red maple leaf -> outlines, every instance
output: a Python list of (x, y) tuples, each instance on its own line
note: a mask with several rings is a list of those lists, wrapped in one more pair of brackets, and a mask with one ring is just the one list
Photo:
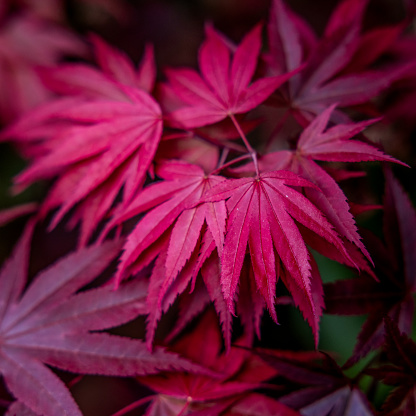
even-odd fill
[[(297, 412), (262, 394), (253, 392), (263, 388), (263, 383), (275, 375), (276, 371), (262, 360), (245, 349), (236, 347), (232, 347), (228, 354), (221, 352), (222, 345), (220, 332), (212, 311), (208, 311), (191, 333), (182, 337), (172, 345), (171, 349), (183, 356), (188, 358), (204, 367), (209, 368), (219, 375), (213, 377), (202, 375), (195, 375), (178, 371), (163, 372), (158, 375), (152, 376), (138, 377), (138, 381), (157, 393), (147, 399), (152, 401), (145, 414), (149, 416), (164, 415), (198, 415), (202, 416), (239, 415), (243, 414), (248, 416), (263, 415), (297, 416)], [(241, 339), (237, 342), (237, 346), (247, 346), (245, 339)], [(143, 403), (142, 399), (137, 405)]]
[[(395, 27), (388, 31), (374, 32), (361, 37), (361, 24), (368, 1), (344, 0), (339, 3), (332, 14), (321, 39), (317, 39), (315, 35), (306, 23), (286, 6), (283, 0), (273, 0), (268, 26), (269, 45), (270, 49), (267, 58), (273, 73), (290, 71), (304, 64), (301, 72), (290, 79), (279, 91), (280, 95), (278, 101), (289, 108), (301, 125), (307, 124), (313, 116), (319, 114), (331, 104), (338, 103), (340, 108), (367, 103), (385, 89), (407, 69), (403, 64), (380, 69), (373, 69), (369, 67), (390, 47), (390, 42), (397, 37), (401, 27)], [(333, 114), (333, 119), (346, 121), (346, 115), (339, 111)]]
[(255, 352), (277, 371), (279, 376), (292, 383), (286, 383), (288, 392), (284, 392), (278, 401), (298, 410), (302, 415), (315, 416), (357, 416), (372, 416), (374, 413), (366, 397), (357, 385), (357, 381), (346, 376), (331, 356), (324, 353), (297, 352), (259, 349)]
[[(129, 275), (139, 272), (157, 257), (149, 282), (149, 295), (147, 300), (149, 311), (147, 337), (149, 346), (153, 339), (155, 327), (163, 311), (167, 310), (179, 294), (183, 293), (191, 280), (195, 278), (204, 261), (199, 261), (200, 252), (206, 251), (205, 260), (216, 247), (220, 254), (223, 248), (226, 222), (226, 210), (224, 201), (197, 205), (206, 192), (225, 178), (219, 176), (206, 174), (201, 167), (181, 161), (163, 161), (156, 166), (155, 173), (164, 180), (151, 185), (137, 195), (127, 207), (121, 207), (114, 213), (113, 218), (108, 225), (108, 229), (144, 212), (149, 211), (138, 223), (127, 238), (116, 278), (116, 284)], [(212, 298), (217, 298), (211, 290)], [(208, 288), (212, 287), (208, 281)]]
[(161, 138), (162, 128), (161, 110), (153, 98), (141, 88), (153, 89), (154, 77), (152, 54), (150, 48), (141, 69), (136, 73), (130, 62), (122, 55), (97, 38), (94, 38), (95, 48), (102, 72), (84, 64), (68, 65), (48, 73), (49, 82), (54, 83), (56, 90), (77, 95), (72, 99), (59, 100), (46, 107), (40, 109), (10, 129), (7, 134), (15, 137), (19, 144), (44, 136), (39, 153), (30, 166), (17, 177), (16, 181), (19, 186), (25, 186), (37, 180), (59, 176), (41, 208), (43, 214), (59, 206), (51, 225), (55, 226), (69, 210), (78, 204), (72, 216), (72, 226), (81, 221), (80, 245), (87, 243), (98, 224), (106, 215), (122, 189), (122, 203), (127, 204), (143, 184)]
[(335, 247), (341, 255), (349, 258), (341, 240), (332, 227), (319, 210), (302, 194), (290, 187), (316, 187), (312, 183), (289, 171), (271, 171), (254, 178), (229, 179), (216, 186), (206, 194), (202, 201), (215, 202), (227, 199), (228, 220), (224, 246), (221, 257), (221, 287), (230, 311), (234, 311), (234, 302), (247, 247), (249, 248), (256, 286), (267, 304), (271, 316), (276, 320), (275, 304), (277, 278), (281, 277), (312, 328), (317, 344), (318, 336), (318, 324), (322, 306), (320, 282), (316, 269), (310, 261), (310, 255), (298, 226), (298, 222)]
[(199, 66), (203, 77), (192, 69), (171, 69), (167, 71), (169, 85), (186, 106), (171, 112), (170, 117), (175, 125), (188, 129), (208, 125), (238, 114), (245, 113), (255, 108), (264, 101), (283, 83), (293, 75), (293, 73), (266, 78), (258, 79), (251, 83), (257, 66), (261, 45), (261, 31), (262, 27), (259, 25), (247, 34), (235, 51), (231, 60), (231, 50), (220, 34), (210, 26), (206, 26), (206, 39), (199, 50)]
[(108, 243), (83, 249), (61, 259), (37, 275), (26, 290), (28, 250), (33, 225), (29, 225), (11, 257), (0, 272), (2, 291), (0, 295), (0, 372), (8, 388), (13, 395), (36, 414), (51, 416), (61, 415), (81, 416), (78, 407), (65, 385), (46, 365), (69, 371), (90, 374), (128, 376), (153, 373), (174, 368), (197, 372), (202, 368), (158, 347), (151, 355), (143, 342), (96, 331), (118, 326), (146, 312), (145, 298), (147, 290), (145, 283), (136, 281), (123, 286), (115, 293), (110, 285), (77, 293), (81, 288), (98, 276), (118, 253), (120, 245), (116, 243)]
[(385, 336), (383, 348), (388, 358), (388, 364), (384, 364), (377, 368), (367, 370), (367, 373), (381, 380), (386, 384), (395, 386), (394, 390), (391, 392), (383, 404), (381, 414), (383, 416), (409, 416), (414, 414), (416, 409), (416, 402), (415, 398), (416, 388), (416, 344), (408, 335), (400, 331), (397, 325), (387, 316), (384, 321), (385, 329)]
[(199, 166), (180, 161), (165, 161), (156, 167), (156, 174), (165, 180), (151, 185), (146, 188), (136, 196), (126, 208), (122, 207), (114, 215), (109, 228), (141, 213), (150, 210), (138, 223), (128, 237), (121, 260), (117, 278), (121, 280), (126, 269), (133, 264), (135, 272), (139, 271), (157, 256), (162, 250), (162, 238), (168, 230), (168, 242), (165, 262), (163, 266), (166, 270), (167, 286), (174, 279), (190, 258), (198, 242), (205, 222), (220, 253), (222, 251), (226, 217), (225, 206), (224, 202), (203, 204), (195, 206), (208, 190), (225, 179), (215, 175), (207, 175)]
[(385, 235), (385, 243), (369, 232), (363, 233), (366, 244), (372, 254), (375, 264), (375, 272), (379, 282), (365, 276), (355, 279), (343, 280), (325, 285), (326, 312), (333, 314), (351, 315), (368, 314), (368, 317), (362, 328), (352, 356), (346, 365), (352, 365), (370, 351), (381, 346), (383, 341), (384, 331), (383, 319), (387, 316), (391, 317), (397, 323), (400, 330), (408, 334), (412, 331), (413, 314), (415, 309), (413, 295), (416, 290), (415, 264), (416, 240), (413, 230), (416, 226), (416, 213), (408, 197), (390, 171), (386, 170), (386, 188), (385, 192), (383, 228)]
[[(318, 161), (331, 162), (389, 161), (405, 165), (401, 162), (385, 154), (372, 145), (363, 141), (351, 139), (377, 120), (371, 120), (358, 123), (338, 124), (328, 128), (327, 126), (336, 106), (332, 105), (326, 109), (319, 115), (303, 130), (298, 139), (294, 150), (286, 150), (269, 153), (259, 159), (258, 166), (261, 171), (266, 171), (278, 169), (288, 169), (315, 184), (317, 188), (312, 187), (304, 188), (305, 195), (326, 217), (334, 227), (337, 232), (349, 242), (353, 244), (371, 261), (370, 257), (358, 234), (354, 219), (345, 195), (333, 177), (342, 173), (334, 169), (328, 171), (317, 163)], [(323, 254), (340, 262), (348, 261), (349, 259), (340, 257), (330, 247), (323, 245), (314, 247)], [(362, 268), (368, 270), (366, 264), (351, 246), (350, 255), (354, 258), (354, 262)], [(239, 172), (254, 171), (255, 167), (251, 163), (235, 170)], [(351, 266), (355, 264), (347, 263)]]

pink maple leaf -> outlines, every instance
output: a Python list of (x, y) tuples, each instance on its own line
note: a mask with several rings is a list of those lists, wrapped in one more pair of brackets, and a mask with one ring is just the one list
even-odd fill
[(115, 211), (113, 218), (108, 225), (107, 230), (143, 212), (149, 211), (138, 223), (127, 238), (116, 277), (116, 284), (131, 273), (137, 273), (157, 257), (150, 279), (148, 302), (149, 309), (148, 342), (152, 342), (155, 326), (161, 315), (173, 302), (176, 297), (185, 290), (189, 282), (195, 277), (204, 262), (198, 259), (201, 249), (201, 241), (206, 239), (207, 257), (215, 248), (222, 253), (226, 220), (226, 209), (223, 201), (213, 203), (197, 204), (207, 191), (225, 179), (215, 175), (206, 175), (201, 167), (181, 161), (165, 161), (156, 167), (155, 173), (164, 180), (148, 186), (133, 199), (130, 204)]
[[(225, 179), (215, 175), (207, 175), (199, 166), (180, 161), (163, 162), (157, 167), (156, 172), (164, 181), (153, 184), (146, 188), (136, 196), (126, 208), (122, 208), (116, 212), (109, 226), (110, 227), (151, 209), (139, 222), (127, 238), (118, 273), (120, 281), (127, 268), (135, 263), (134, 270), (137, 272), (162, 251), (161, 246), (157, 244), (163, 236), (168, 230), (168, 242), (166, 256), (166, 260), (163, 267), (166, 268), (166, 286), (174, 279), (190, 257), (196, 246), (205, 222), (220, 253), (222, 250), (226, 217), (225, 205), (223, 202), (202, 204), (195, 207), (199, 200), (214, 186)], [(146, 250), (150, 250), (152, 256), (148, 258)]]
[[(297, 223), (301, 224), (335, 247), (344, 257), (349, 258), (341, 240), (320, 211), (304, 196), (291, 187), (316, 187), (312, 183), (289, 171), (271, 171), (254, 178), (230, 179), (219, 184), (207, 193), (203, 201), (215, 202), (227, 199), (228, 220), (224, 246), (221, 257), (221, 287), (230, 312), (234, 310), (234, 302), (247, 247), (249, 248), (256, 286), (263, 297), (273, 318), (277, 320), (275, 309), (276, 284), (278, 277), (282, 277), (313, 330), (317, 344), (318, 324), (323, 301), (313, 296), (320, 291), (319, 279), (313, 278), (316, 269), (311, 270), (310, 256)], [(278, 270), (282, 267), (283, 271)]]
[[(309, 187), (305, 189), (305, 194), (310, 201), (317, 206), (331, 223), (339, 234), (357, 247), (367, 258), (371, 263), (371, 259), (360, 238), (345, 195), (332, 176), (321, 166), (316, 161), (335, 162), (386, 161), (390, 162), (403, 163), (385, 154), (372, 145), (363, 141), (351, 139), (377, 120), (372, 120), (356, 123), (340, 124), (327, 128), (330, 119), (335, 109), (335, 104), (326, 109), (310, 123), (300, 135), (295, 150), (291, 151), (287, 150), (268, 153), (258, 161), (259, 170), (265, 171), (277, 169), (286, 169), (290, 170), (315, 184), (319, 189)], [(359, 257), (353, 254), (355, 250), (351, 249), (351, 255), (360, 267), (368, 269)], [(322, 245), (323, 250), (319, 250), (325, 255), (330, 256), (331, 250)], [(244, 171), (249, 170), (254, 171), (253, 163), (239, 169)], [(335, 258), (341, 262), (347, 260), (346, 258), (339, 257)]]
[(171, 69), (166, 72), (170, 86), (180, 99), (184, 102), (185, 106), (172, 112), (170, 117), (175, 125), (188, 129), (203, 126), (217, 122), (235, 114), (246, 113), (255, 108), (264, 101), (283, 83), (293, 75), (293, 73), (267, 78), (261, 78), (251, 83), (256, 69), (261, 47), (261, 25), (257, 25), (252, 31), (247, 34), (235, 51), (231, 60), (231, 51), (219, 33), (210, 26), (206, 26), (206, 39), (199, 50), (199, 65), (202, 75), (192, 69)]
[(14, 136), (20, 144), (34, 139), (30, 130), (35, 129), (37, 137), (46, 135), (41, 144), (42, 149), (30, 166), (17, 177), (16, 181), (19, 186), (25, 186), (37, 180), (59, 176), (41, 208), (42, 214), (60, 206), (50, 227), (55, 226), (69, 210), (78, 204), (72, 219), (72, 226), (81, 221), (80, 245), (86, 244), (100, 221), (104, 218), (123, 187), (122, 203), (127, 204), (143, 183), (156, 151), (162, 134), (161, 110), (153, 98), (139, 86), (151, 91), (154, 82), (153, 57), (150, 48), (140, 69), (136, 74), (129, 60), (97, 38), (94, 38), (98, 60), (103, 68), (103, 73), (84, 64), (65, 66), (49, 73), (50, 82), (68, 93), (76, 94), (74, 98), (55, 102), (36, 111), (30, 116), (10, 129), (7, 134)]

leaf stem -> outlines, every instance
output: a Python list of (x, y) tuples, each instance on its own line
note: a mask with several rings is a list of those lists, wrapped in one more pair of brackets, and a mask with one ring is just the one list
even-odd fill
[(145, 404), (152, 399), (153, 399), (154, 395), (152, 395), (140, 399), (121, 409), (112, 415), (113, 416), (122, 416), (131, 411)]
[(248, 158), (252, 158), (251, 154), (246, 154), (242, 156), (232, 160), (222, 165), (221, 165), (213, 171), (212, 170), (211, 174), (216, 174), (220, 171), (232, 165)]
[(188, 408), (190, 403), (191, 403), (191, 400), (187, 400), (187, 401), (184, 406), (178, 414), (177, 416), (180, 416), (184, 415)]
[(84, 378), (84, 375), (79, 375), (75, 377), (74, 377), (71, 381), (67, 383), (67, 387), (70, 388), (71, 388), (78, 383)]
[(256, 175), (259, 176), (259, 171), (257, 159), (257, 154), (250, 144), (244, 132), (235, 117), (234, 114), (230, 113), (229, 116), (231, 119), (239, 134), (251, 156), (252, 157), (256, 172)]
[(218, 160), (217, 169), (224, 165), (225, 161), (227, 158), (229, 153), (229, 149), (225, 148), (222, 151), (221, 156), (219, 162)]

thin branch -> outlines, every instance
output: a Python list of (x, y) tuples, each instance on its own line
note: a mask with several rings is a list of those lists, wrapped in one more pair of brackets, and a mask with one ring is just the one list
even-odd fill
[(153, 399), (154, 395), (152, 395), (140, 399), (134, 402), (115, 413), (111, 416), (122, 416), (135, 409), (139, 407)]
[(211, 174), (216, 174), (222, 170), (232, 165), (241, 161), (252, 157), (252, 155), (250, 154), (246, 154), (242, 156), (232, 160), (218, 167), (218, 168), (211, 172)]
[(257, 159), (257, 154), (250, 144), (244, 132), (235, 117), (234, 114), (230, 113), (229, 116), (233, 122), (238, 132), (253, 160), (256, 172), (256, 175), (259, 176), (259, 171)]

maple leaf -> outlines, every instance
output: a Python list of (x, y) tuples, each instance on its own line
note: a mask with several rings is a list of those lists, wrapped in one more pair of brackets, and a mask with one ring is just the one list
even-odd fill
[(289, 387), (292, 391), (279, 398), (280, 402), (296, 409), (304, 416), (353, 416), (357, 415), (372, 416), (374, 413), (364, 394), (359, 389), (354, 380), (348, 378), (329, 354), (321, 353), (299, 352), (257, 349), (256, 353), (278, 372), (278, 375), (294, 384)]
[[(52, 78), (54, 82), (74, 93), (79, 94), (75, 98), (54, 102), (49, 106), (40, 109), (8, 132), (20, 142), (32, 137), (30, 131), (35, 126), (37, 135), (45, 134), (47, 138), (42, 142), (43, 154), (33, 160), (31, 165), (15, 179), (19, 186), (26, 186), (37, 180), (59, 176), (42, 205), (41, 214), (60, 206), (51, 224), (53, 228), (71, 208), (78, 204), (70, 225), (81, 222), (80, 245), (86, 244), (100, 221), (104, 219), (122, 188), (122, 203), (127, 204), (144, 182), (161, 138), (162, 130), (161, 110), (153, 98), (138, 86), (151, 89), (154, 81), (152, 54), (148, 54), (139, 72), (135, 73), (131, 65), (122, 54), (115, 51), (98, 38), (94, 38), (98, 60), (104, 73), (82, 64), (57, 69)], [(59, 75), (66, 77), (69, 72), (71, 77), (59, 82)]]
[(261, 46), (261, 25), (259, 25), (246, 35), (235, 51), (231, 60), (231, 52), (221, 35), (210, 26), (206, 26), (205, 32), (206, 38), (199, 51), (199, 65), (202, 77), (194, 69), (170, 69), (166, 73), (170, 86), (177, 95), (187, 106), (174, 111), (169, 115), (174, 125), (189, 129), (203, 126), (217, 122), (237, 114), (246, 113), (255, 108), (268, 98), (278, 87), (293, 75), (293, 73), (266, 78), (258, 79), (250, 84), (256, 69)]
[(92, 44), (96, 62), (100, 68), (96, 68), (82, 63), (62, 64), (55, 68), (45, 68), (42, 74), (43, 80), (51, 90), (62, 95), (80, 96), (91, 98), (125, 99), (125, 95), (120, 88), (119, 84), (130, 86), (151, 93), (155, 85), (156, 71), (155, 66), (153, 49), (150, 45), (146, 45), (144, 49), (142, 61), (136, 69), (128, 56), (110, 45), (98, 36), (93, 34), (89, 38)]
[[(156, 325), (162, 314), (170, 308), (175, 300), (179, 295), (179, 315), (174, 327), (166, 341), (170, 340), (177, 335), (212, 303), (217, 314), (221, 327), (226, 351), (230, 350), (233, 325), (232, 317), (222, 293), (220, 279), (221, 272), (218, 254), (214, 248), (215, 244), (211, 241), (207, 248), (202, 245), (198, 258), (194, 253), (189, 262), (163, 296), (161, 306), (159, 297), (165, 278), (163, 267), (164, 258), (160, 257), (156, 262), (149, 283), (148, 307), (149, 313), (147, 321), (146, 339), (150, 348), (155, 333)], [(246, 264), (242, 269), (240, 277), (239, 292), (236, 308), (239, 317), (244, 328), (244, 332), (248, 341), (252, 342), (255, 334), (259, 340), (261, 336), (260, 325), (265, 306), (264, 299), (257, 290), (251, 266)], [(197, 272), (200, 268), (200, 278), (197, 278)], [(185, 290), (189, 287), (189, 291)]]
[[(385, 89), (407, 69), (403, 64), (382, 69), (371, 69), (370, 65), (391, 45), (387, 42), (378, 43), (374, 48), (375, 42), (368, 36), (362, 39), (360, 35), (362, 18), (368, 1), (344, 0), (339, 3), (330, 18), (322, 38), (318, 40), (306, 23), (286, 6), (283, 0), (273, 0), (268, 27), (269, 47), (268, 61), (272, 69), (272, 73), (292, 70), (304, 64), (301, 72), (290, 79), (286, 85), (279, 89), (280, 96), (277, 100), (288, 108), (301, 125), (306, 125), (312, 117), (320, 113), (331, 104), (338, 103), (340, 107), (344, 107), (366, 103)], [(346, 116), (338, 110), (333, 115), (334, 120), (347, 120)], [(388, 36), (393, 37), (391, 31)]]
[[(275, 375), (274, 369), (263, 361), (245, 349), (233, 347), (227, 355), (221, 352), (222, 345), (220, 332), (213, 313), (210, 309), (202, 318), (195, 329), (190, 333), (182, 337), (171, 346), (172, 350), (218, 373), (218, 377), (211, 377), (203, 375), (194, 375), (178, 371), (172, 372), (166, 372), (153, 376), (138, 377), (138, 381), (156, 392), (145, 414), (149, 416), (164, 415), (219, 415), (267, 415), (278, 414), (284, 416), (297, 416), (297, 412), (264, 395), (254, 392), (262, 387), (262, 383)], [(236, 345), (247, 346), (245, 339), (240, 339)], [(208, 344), (205, 339), (211, 340)]]
[[(324, 239), (338, 250), (342, 256), (349, 258), (341, 240), (319, 210), (302, 194), (290, 187), (316, 187), (312, 183), (291, 172), (282, 170), (264, 173), (256, 178), (244, 178), (224, 181), (210, 190), (203, 199), (204, 202), (215, 202), (227, 199), (228, 220), (224, 246), (221, 257), (221, 287), (230, 312), (234, 310), (234, 301), (248, 244), (249, 248), (256, 286), (264, 299), (273, 318), (277, 320), (275, 310), (276, 283), (279, 276), (283, 278), (285, 283), (313, 330), (316, 344), (318, 337), (318, 325), (322, 304), (313, 295), (320, 292), (319, 279), (312, 279), (312, 275), (316, 275), (316, 268), (311, 265), (309, 253), (297, 224), (299, 223)], [(277, 252), (277, 259), (274, 250)]]
[[(155, 327), (163, 311), (166, 312), (178, 295), (182, 293), (201, 268), (204, 262), (199, 259), (202, 238), (208, 241), (203, 244), (207, 250), (204, 259), (216, 248), (221, 254), (223, 247), (226, 222), (226, 210), (224, 201), (202, 204), (197, 204), (210, 188), (221, 182), (225, 178), (214, 175), (206, 175), (201, 167), (184, 162), (171, 160), (159, 163), (154, 172), (164, 180), (147, 187), (135, 197), (127, 207), (122, 207), (115, 212), (107, 227), (109, 229), (143, 212), (149, 211), (138, 223), (128, 235), (115, 280), (117, 285), (125, 277), (139, 272), (157, 257), (150, 277), (148, 303), (149, 314), (147, 332), (148, 346), (152, 343)], [(210, 293), (213, 300), (218, 298), (211, 289)], [(208, 282), (208, 288), (212, 287)]]
[[(317, 188), (311, 187), (305, 188), (305, 196), (324, 214), (339, 234), (358, 248), (371, 263), (371, 258), (362, 242), (358, 232), (345, 195), (333, 177), (337, 174), (333, 170), (330, 174), (315, 161), (334, 162), (387, 161), (406, 165), (401, 162), (385, 154), (370, 144), (362, 141), (351, 139), (377, 120), (370, 120), (357, 123), (340, 124), (327, 128), (327, 126), (336, 106), (332, 105), (326, 109), (311, 122), (301, 133), (297, 141), (296, 147), (293, 151), (286, 150), (268, 153), (258, 160), (259, 170), (264, 171), (279, 169), (288, 169), (315, 184)], [(347, 257), (341, 258), (329, 248), (323, 244), (315, 247), (321, 253), (340, 262), (348, 261)], [(349, 252), (354, 261), (350, 266), (360, 265), (362, 269), (369, 269), (365, 262), (351, 248)], [(252, 163), (235, 170), (238, 172), (255, 171)]]
[(385, 329), (385, 340), (383, 348), (390, 363), (379, 366), (379, 368), (366, 370), (369, 374), (381, 380), (386, 384), (396, 386), (394, 390), (390, 393), (382, 407), (381, 415), (386, 416), (409, 416), (415, 413), (416, 407), (415, 397), (416, 381), (416, 345), (412, 339), (404, 333), (401, 333), (398, 327), (391, 318), (386, 317), (384, 321)]
[(375, 262), (375, 271), (379, 283), (365, 275), (357, 279), (342, 280), (325, 285), (326, 312), (332, 314), (352, 315), (369, 314), (367, 319), (362, 328), (352, 356), (345, 365), (349, 367), (372, 350), (380, 347), (383, 341), (384, 330), (383, 319), (387, 316), (391, 317), (405, 333), (411, 334), (414, 310), (414, 300), (412, 295), (415, 291), (415, 263), (416, 241), (413, 231), (416, 226), (416, 213), (404, 191), (390, 171), (386, 169), (386, 185), (384, 203), (384, 214), (383, 225), (385, 244), (371, 233), (367, 232), (363, 234)]
[[(125, 245), (118, 272), (118, 278), (121, 279), (126, 269), (134, 263), (134, 268), (136, 272), (146, 265), (162, 251), (162, 245), (155, 245), (168, 229), (170, 236), (164, 266), (166, 270), (166, 282), (173, 280), (189, 259), (197, 244), (204, 223), (206, 223), (220, 253), (222, 251), (226, 217), (225, 202), (203, 204), (196, 206), (198, 202), (209, 189), (225, 179), (215, 175), (207, 175), (199, 166), (180, 161), (165, 161), (157, 166), (156, 174), (165, 180), (151, 185), (137, 195), (126, 208), (122, 208), (115, 214), (108, 228), (127, 220), (145, 211), (152, 210), (143, 217), (129, 235)], [(147, 251), (152, 245), (156, 246), (151, 257), (147, 256)]]
[(142, 341), (92, 331), (98, 331), (123, 324), (146, 312), (145, 298), (147, 289), (143, 282), (132, 282), (123, 286), (115, 293), (109, 285), (75, 294), (76, 292), (99, 275), (118, 254), (120, 245), (114, 242), (82, 249), (61, 259), (37, 275), (25, 291), (26, 271), (30, 238), (33, 226), (31, 221), (11, 257), (0, 272), (2, 291), (0, 295), (0, 371), (9, 390), (15, 397), (34, 412), (46, 416), (66, 415), (81, 416), (78, 407), (64, 384), (46, 365), (69, 371), (91, 374), (130, 376), (141, 374), (156, 373), (160, 370), (175, 368), (197, 371), (201, 368), (160, 348), (150, 354)]

